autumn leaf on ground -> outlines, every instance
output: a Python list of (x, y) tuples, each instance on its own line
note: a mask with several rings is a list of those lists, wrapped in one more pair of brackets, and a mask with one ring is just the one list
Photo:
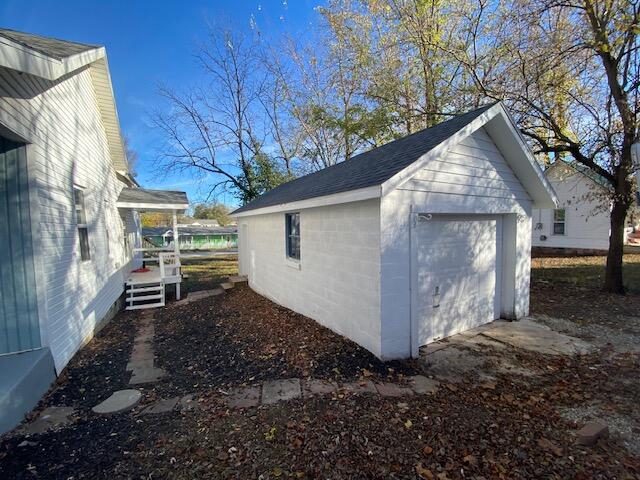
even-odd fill
[(433, 474), (429, 469), (424, 467), (421, 463), (417, 463), (415, 467), (416, 472), (419, 477), (426, 480), (432, 480), (435, 478)]
[(269, 441), (273, 441), (275, 439), (277, 431), (277, 428), (275, 427), (271, 427), (264, 435), (265, 440)]

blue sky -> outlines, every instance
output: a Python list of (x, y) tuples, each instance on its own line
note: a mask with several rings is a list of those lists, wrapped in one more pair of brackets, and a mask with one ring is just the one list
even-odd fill
[[(295, 36), (302, 35), (311, 30), (317, 18), (314, 8), (322, 1), (298, 0), (234, 0), (130, 1), (50, 0), (3, 0), (0, 4), (0, 26), (17, 30), (81, 42), (106, 46), (122, 130), (140, 156), (138, 179), (144, 187), (186, 190), (192, 201), (197, 201), (205, 189), (192, 179), (174, 175), (161, 179), (154, 164), (160, 142), (156, 131), (149, 126), (148, 115), (163, 104), (156, 92), (160, 83), (176, 88), (197, 83), (202, 73), (193, 58), (198, 42), (206, 38), (208, 22), (223, 22), (248, 29), (252, 16), (262, 33), (275, 34), (285, 31)], [(235, 200), (230, 194), (219, 199), (230, 204), (235, 204)]]

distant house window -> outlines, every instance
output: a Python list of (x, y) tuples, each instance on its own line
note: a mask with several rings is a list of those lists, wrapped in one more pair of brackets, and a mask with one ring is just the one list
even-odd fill
[(300, 259), (300, 213), (290, 213), (285, 215), (286, 221), (286, 247), (287, 257), (296, 260)]
[(81, 259), (83, 261), (87, 261), (91, 259), (89, 243), (87, 219), (84, 196), (84, 191), (78, 188), (74, 188), (74, 198), (76, 221), (77, 226)]
[(566, 212), (565, 209), (554, 209), (553, 226), (553, 235), (565, 235)]

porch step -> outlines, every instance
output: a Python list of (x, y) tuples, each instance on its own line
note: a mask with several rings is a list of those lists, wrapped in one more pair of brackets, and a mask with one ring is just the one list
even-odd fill
[(165, 286), (163, 281), (151, 284), (127, 284), (126, 297), (126, 310), (135, 310), (162, 307), (165, 306)]
[(161, 294), (153, 295), (141, 295), (127, 298), (126, 301), (130, 303), (141, 301), (160, 299), (164, 298), (164, 296), (161, 292)]
[(40, 349), (22, 353), (10, 354), (0, 356), (0, 435), (12, 429), (21, 422), (25, 414), (34, 408), (56, 378), (53, 358), (49, 349), (45, 347)]
[(129, 293), (129, 292), (134, 293), (139, 293), (153, 291), (160, 291), (162, 290), (162, 286), (155, 286), (151, 287), (135, 288), (130, 288), (126, 291)]

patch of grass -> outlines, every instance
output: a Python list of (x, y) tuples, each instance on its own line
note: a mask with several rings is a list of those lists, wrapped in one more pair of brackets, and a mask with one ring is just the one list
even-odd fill
[[(605, 256), (586, 256), (582, 257), (559, 257), (537, 258), (532, 259), (532, 281), (546, 283), (552, 286), (570, 286), (582, 289), (598, 290), (602, 287), (604, 280), (606, 260)], [(623, 272), (624, 284), (630, 293), (640, 293), (640, 254), (625, 254), (623, 262)]]
[(212, 289), (226, 277), (232, 275), (238, 274), (238, 266), (237, 255), (227, 255), (204, 259), (182, 260), (182, 272), (188, 276), (184, 283), (188, 291), (192, 292), (195, 291)]

